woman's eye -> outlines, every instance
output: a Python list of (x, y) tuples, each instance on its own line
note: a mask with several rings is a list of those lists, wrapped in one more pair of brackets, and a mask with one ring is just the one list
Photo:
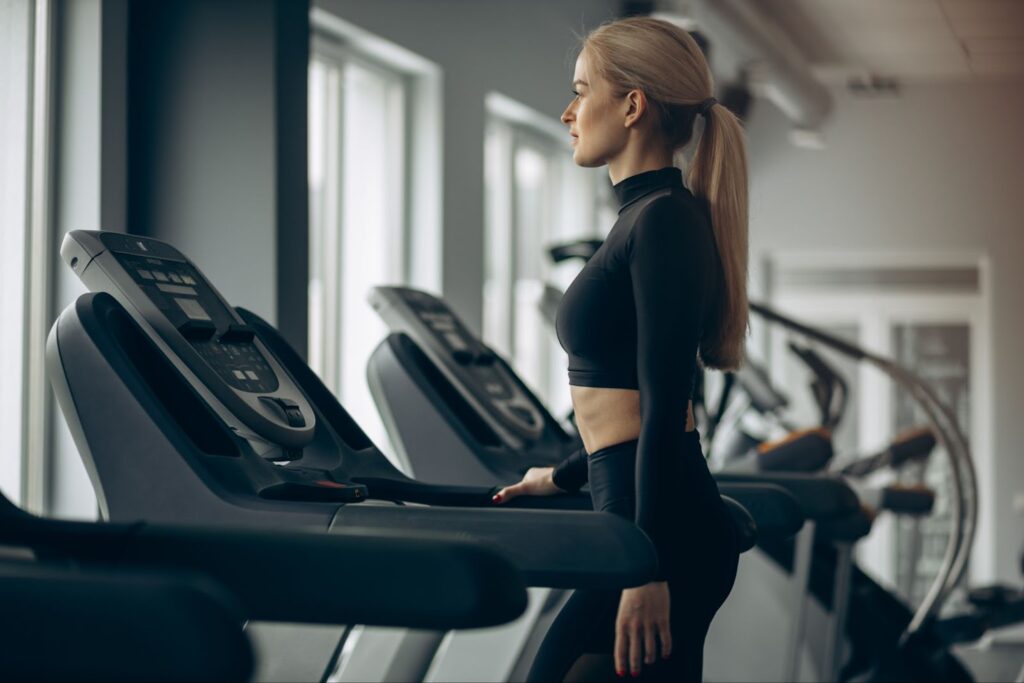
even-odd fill
[(571, 90), (572, 94), (577, 98), (581, 96), (579, 92), (575, 90)]

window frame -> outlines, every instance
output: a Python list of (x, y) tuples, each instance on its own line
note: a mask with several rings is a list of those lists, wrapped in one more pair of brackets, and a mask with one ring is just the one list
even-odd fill
[(53, 317), (52, 291), (54, 272), (53, 262), (54, 228), (51, 218), (53, 142), (53, 99), (56, 82), (54, 75), (53, 48), (55, 28), (53, 4), (51, 0), (35, 0), (35, 13), (33, 59), (33, 86), (31, 192), (29, 237), (31, 245), (29, 261), (27, 345), (29, 356), (26, 364), (25, 393), (23, 489), (22, 499), (25, 507), (31, 511), (41, 513), (47, 509), (48, 473), (51, 451), (50, 444), (54, 402), (46, 376), (46, 343)]
[(28, 23), (25, 56), (25, 153), (22, 221), (13, 227), (22, 233), (21, 311), (17, 393), (20, 411), (16, 419), (20, 430), (18, 437), (16, 489), (4, 492), (17, 504), (37, 514), (45, 513), (47, 508), (48, 479), (51, 457), (49, 451), (53, 401), (45, 371), (46, 341), (52, 319), (53, 242), (51, 214), (54, 67), (53, 63), (54, 7), (52, 0), (26, 0)]
[(388, 235), (388, 242), (396, 239), (402, 248), (397, 263), (402, 283), (410, 281), (412, 256), (409, 187), (411, 152), (409, 141), (412, 132), (411, 109), (410, 105), (412, 86), (408, 75), (365, 56), (337, 37), (315, 29), (311, 43), (310, 62), (319, 61), (334, 69), (339, 76), (336, 93), (327, 93), (337, 99), (326, 106), (326, 111), (334, 114), (338, 120), (326, 125), (332, 134), (327, 137), (338, 168), (333, 169), (335, 183), (324, 184), (324, 202), (334, 205), (336, 213), (333, 220), (342, 228), (329, 244), (331, 257), (321, 256), (319, 272), (330, 286), (324, 286), (322, 294), (325, 300), (321, 310), (326, 314), (322, 331), (325, 340), (318, 355), (311, 352), (318, 341), (310, 335), (310, 360), (320, 357), (322, 364), (322, 378), (331, 389), (340, 392), (344, 381), (341, 356), (342, 344), (341, 324), (345, 315), (343, 285), (334, 269), (322, 267), (332, 262), (336, 265), (344, 262), (344, 214), (346, 177), (344, 168), (345, 152), (344, 114), (346, 103), (344, 81), (346, 65), (353, 64), (383, 79), (388, 89), (400, 89), (402, 99), (400, 123), (402, 142), (397, 148), (387, 150), (394, 155), (388, 162), (397, 166), (402, 189), (397, 195), (399, 217), (395, 232)]

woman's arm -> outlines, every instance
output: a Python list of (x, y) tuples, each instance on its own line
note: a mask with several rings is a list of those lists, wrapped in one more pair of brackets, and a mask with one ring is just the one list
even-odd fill
[[(708, 225), (685, 205), (670, 196), (653, 200), (643, 211), (630, 234), (627, 247), (637, 321), (637, 375), (640, 394), (641, 427), (637, 452), (636, 477), (636, 523), (651, 539), (662, 562), (670, 555), (664, 551), (671, 542), (679, 542), (679, 530), (666, 528), (663, 509), (667, 501), (660, 500), (666, 459), (680, 456), (683, 450), (687, 411), (696, 365), (696, 358), (705, 315), (709, 274), (714, 272), (713, 236)], [(658, 578), (665, 577), (666, 567), (660, 566)]]

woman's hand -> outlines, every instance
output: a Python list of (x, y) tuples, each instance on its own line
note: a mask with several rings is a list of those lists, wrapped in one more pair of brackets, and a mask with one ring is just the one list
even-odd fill
[(648, 665), (654, 664), (658, 655), (658, 644), (660, 640), (660, 655), (665, 660), (671, 655), (672, 643), (670, 628), (670, 597), (667, 581), (657, 581), (638, 587), (623, 590), (617, 615), (614, 654), (616, 672), (622, 678), (628, 670), (635, 677), (640, 675), (642, 662)]
[(565, 492), (553, 483), (554, 467), (544, 467), (542, 468), (530, 468), (519, 483), (501, 489), (492, 499), (495, 504), (501, 504), (521, 495), (542, 496), (553, 495)]

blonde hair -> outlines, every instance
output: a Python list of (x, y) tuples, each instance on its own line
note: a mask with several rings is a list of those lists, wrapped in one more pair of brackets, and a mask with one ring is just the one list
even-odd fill
[[(748, 200), (746, 146), (742, 126), (734, 114), (719, 103), (707, 110), (703, 131), (687, 174), (687, 182), (692, 193), (708, 201), (715, 240), (722, 268), (724, 290), (700, 343), (699, 355), (705, 366), (724, 370), (735, 369), (742, 363), (748, 322), (747, 277), (748, 249)], [(581, 41), (590, 66), (622, 94), (634, 89), (643, 91), (657, 116), (662, 132), (675, 152), (690, 143), (699, 103), (713, 96), (713, 79), (707, 63), (698, 45), (686, 31), (668, 22), (646, 17), (632, 17), (603, 24)]]

